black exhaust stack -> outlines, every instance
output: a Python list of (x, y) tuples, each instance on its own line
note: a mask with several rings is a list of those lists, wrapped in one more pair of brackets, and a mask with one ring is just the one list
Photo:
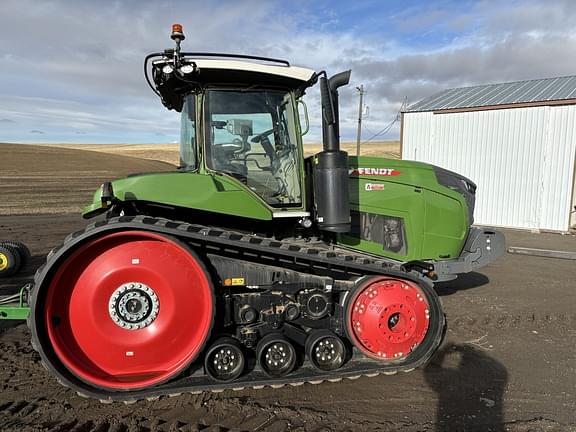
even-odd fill
[(321, 230), (341, 233), (350, 231), (350, 213), (348, 183), (348, 154), (340, 149), (338, 101), (338, 88), (349, 83), (351, 70), (337, 74), (327, 80), (325, 73), (320, 79), (320, 84), (323, 118), (323, 151), (314, 156), (314, 192), (316, 212), (316, 220)]

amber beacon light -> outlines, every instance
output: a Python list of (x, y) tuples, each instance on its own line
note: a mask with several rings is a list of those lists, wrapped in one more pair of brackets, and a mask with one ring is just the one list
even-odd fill
[(181, 24), (173, 24), (172, 27), (172, 31), (171, 38), (174, 40), (178, 39), (180, 40), (184, 40), (185, 38), (184, 34), (183, 33), (183, 28)]

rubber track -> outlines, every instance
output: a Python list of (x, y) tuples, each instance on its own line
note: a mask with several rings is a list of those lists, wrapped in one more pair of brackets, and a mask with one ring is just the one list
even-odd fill
[(209, 391), (218, 393), (228, 389), (237, 391), (247, 388), (260, 389), (266, 387), (278, 388), (286, 385), (297, 386), (307, 383), (318, 384), (324, 381), (336, 382), (345, 379), (356, 379), (362, 376), (372, 377), (382, 374), (391, 375), (400, 371), (409, 372), (427, 363), (440, 344), (445, 332), (445, 318), (441, 308), (440, 301), (433, 289), (431, 281), (415, 271), (409, 272), (403, 271), (399, 262), (365, 255), (342, 249), (334, 249), (317, 245), (307, 246), (303, 243), (284, 242), (255, 235), (223, 230), (217, 228), (143, 216), (123, 216), (89, 224), (84, 230), (69, 234), (60, 248), (54, 249), (48, 254), (46, 263), (37, 270), (34, 280), (35, 285), (39, 286), (51, 267), (60, 257), (80, 243), (104, 233), (128, 230), (150, 231), (173, 236), (195, 247), (204, 248), (210, 252), (220, 250), (233, 257), (261, 262), (263, 258), (270, 257), (280, 261), (276, 264), (304, 271), (331, 273), (337, 278), (343, 276), (382, 275), (407, 279), (417, 283), (425, 293), (430, 304), (431, 324), (437, 319), (437, 325), (429, 327), (430, 337), (405, 359), (395, 363), (384, 363), (367, 358), (355, 349), (352, 359), (337, 371), (321, 372), (311, 366), (308, 361), (286, 377), (270, 378), (257, 367), (233, 382), (221, 383), (213, 381), (204, 374), (201, 366), (197, 366), (192, 374), (147, 389), (128, 392), (112, 392), (90, 386), (74, 377), (56, 370), (49, 358), (55, 355), (46, 351), (40, 343), (34, 322), (34, 313), (39, 290), (33, 289), (31, 299), (31, 313), (28, 319), (28, 325), (32, 334), (32, 347), (40, 353), (43, 365), (61, 384), (75, 390), (79, 396), (95, 398), (106, 404), (117, 400), (129, 404), (143, 399), (154, 400), (162, 396), (176, 396), (186, 393), (196, 394)]

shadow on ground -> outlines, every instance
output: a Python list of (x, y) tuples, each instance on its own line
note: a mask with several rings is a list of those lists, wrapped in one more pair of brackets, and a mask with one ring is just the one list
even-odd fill
[(508, 374), (506, 368), (499, 362), (489, 356), (486, 352), (468, 345), (451, 345), (446, 346), (437, 353), (432, 361), (424, 370), (425, 378), (430, 386), (438, 395), (438, 403), (436, 419), (436, 431), (488, 431), (499, 432), (505, 430), (503, 414), (503, 396), (507, 381)]
[(468, 273), (459, 275), (456, 279), (450, 281), (435, 283), (435, 291), (441, 296), (451, 295), (459, 291), (467, 290), (477, 288), (486, 285), (490, 282), (489, 278), (483, 274), (475, 272)]

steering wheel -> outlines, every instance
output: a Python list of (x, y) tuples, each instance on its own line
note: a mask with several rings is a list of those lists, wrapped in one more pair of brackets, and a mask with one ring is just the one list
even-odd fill
[(271, 161), (274, 160), (275, 152), (274, 147), (267, 136), (274, 132), (274, 129), (270, 129), (255, 136), (251, 139), (251, 142), (256, 143), (260, 143), (262, 146), (266, 154), (270, 159)]

